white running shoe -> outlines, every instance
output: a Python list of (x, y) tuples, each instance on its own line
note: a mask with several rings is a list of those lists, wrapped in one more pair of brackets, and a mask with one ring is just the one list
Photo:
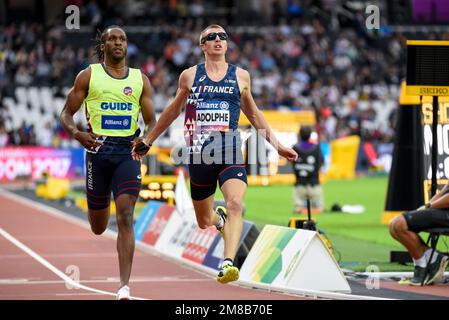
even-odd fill
[(117, 294), (116, 300), (130, 300), (130, 289), (129, 287), (125, 285), (120, 288)]
[(222, 206), (217, 206), (215, 210), (215, 213), (223, 220), (223, 224), (221, 228), (220, 229), (217, 225), (216, 227), (219, 232), (220, 232), (222, 237), (224, 238), (224, 224), (226, 223), (227, 217), (227, 211), (226, 207)]

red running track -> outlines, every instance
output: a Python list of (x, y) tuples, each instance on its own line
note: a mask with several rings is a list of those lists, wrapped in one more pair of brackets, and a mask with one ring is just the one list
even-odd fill
[[(3, 233), (0, 237), (0, 300), (28, 299), (114, 299), (119, 285), (118, 261), (115, 240), (105, 235), (96, 236), (82, 223), (74, 223), (67, 219), (50, 214), (44, 209), (35, 207), (27, 202), (10, 198), (0, 194), (0, 228), (13, 237), (8, 240)], [(302, 299), (298, 297), (245, 288), (234, 285), (223, 285), (216, 282), (212, 277), (171, 261), (143, 251), (136, 247), (130, 284), (132, 296), (146, 299), (169, 300), (257, 300)], [(62, 278), (38, 261), (40, 256), (67, 276), (73, 277), (78, 269), (80, 282), (91, 289), (70, 288)], [(13, 243), (22, 243), (38, 255), (34, 257)], [(105, 291), (106, 293), (96, 292), (95, 290)]]

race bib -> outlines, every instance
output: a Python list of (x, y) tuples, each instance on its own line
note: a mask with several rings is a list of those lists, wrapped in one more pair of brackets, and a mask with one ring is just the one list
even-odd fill
[(226, 102), (201, 102), (197, 105), (196, 114), (196, 124), (199, 128), (212, 131), (228, 131), (229, 129), (230, 116), (229, 109), (229, 104)]

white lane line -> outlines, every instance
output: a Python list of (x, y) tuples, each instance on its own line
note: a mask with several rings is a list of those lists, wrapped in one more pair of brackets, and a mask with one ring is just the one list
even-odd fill
[(101, 296), (101, 294), (95, 293), (57, 293), (56, 296)]
[[(70, 286), (105, 295), (113, 296), (116, 297), (116, 293), (100, 290), (83, 285), (72, 279), (65, 274), (35, 252), (31, 249), (22, 243), (17, 239), (7, 232), (2, 228), (0, 228), (0, 234), (6, 239), (40, 263), (45, 267), (54, 273), (59, 277), (64, 280), (66, 284), (70, 285)], [(147, 300), (147, 299), (135, 297), (132, 297), (132, 299), (139, 300)]]
[[(66, 282), (61, 280), (43, 280), (27, 279), (18, 278), (14, 279), (0, 279), (0, 285), (30, 285), (53, 284), (66, 284)], [(157, 283), (162, 282), (164, 283), (173, 282), (177, 283), (182, 282), (200, 282), (211, 281), (207, 278), (199, 279), (184, 279), (174, 278), (170, 279), (160, 278), (145, 278), (143, 279), (131, 279), (129, 283)], [(86, 284), (91, 283), (97, 284), (100, 283), (120, 283), (120, 278), (105, 278), (107, 279), (89, 280), (82, 280), (78, 282)]]
[[(74, 253), (72, 254), (46, 254), (40, 255), (43, 257), (47, 259), (58, 259), (79, 258), (112, 258), (116, 259), (118, 255), (111, 253), (104, 254), (86, 253)], [(0, 260), (22, 259), (29, 259), (28, 255), (24, 254), (9, 254), (1, 255), (0, 253)]]
[[(382, 279), (385, 278), (400, 277), (405, 278), (409, 278), (413, 277), (413, 272), (376, 272), (376, 276), (377, 276)], [(361, 272), (359, 273), (355, 273), (355, 275), (361, 275), (366, 277), (370, 277), (373, 276), (373, 273), (367, 272)], [(444, 275), (445, 277), (449, 277), (449, 272), (444, 272)], [(364, 279), (357, 279), (360, 280), (366, 280)]]
[[(67, 254), (46, 254), (40, 255), (47, 259), (59, 259), (78, 258), (76, 259), (83, 258), (105, 258), (103, 259), (110, 258), (117, 259), (117, 254), (115, 253), (71, 253)], [(0, 260), (24, 259), (28, 259), (28, 255), (22, 253), (20, 254), (0, 254)], [(146, 257), (146, 254), (140, 252), (136, 252), (134, 257)], [(0, 239), (4, 242), (6, 240)]]

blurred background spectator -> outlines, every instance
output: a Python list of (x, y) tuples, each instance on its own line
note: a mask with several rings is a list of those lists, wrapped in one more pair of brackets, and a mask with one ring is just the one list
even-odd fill
[[(230, 36), (227, 60), (248, 70), (252, 76), (252, 91), (261, 110), (314, 110), (317, 117), (317, 129), (323, 142), (347, 135), (356, 134), (366, 141), (391, 143), (394, 133), (392, 120), (397, 102), (400, 82), (405, 76), (405, 44), (407, 38), (449, 39), (449, 32), (441, 32), (419, 27), (403, 27), (426, 21), (426, 14), (433, 15), (433, 22), (446, 23), (444, 15), (437, 14), (415, 4), (421, 1), (370, 1), (381, 8), (382, 21), (380, 30), (368, 30), (365, 26), (365, 1), (323, 0), (288, 0), (234, 1), (170, 0), (138, 1), (90, 0), (42, 1), (24, 0), (0, 3), (0, 20), (2, 24), (0, 38), (0, 144), (5, 145), (39, 144), (60, 146), (71, 141), (58, 124), (58, 115), (68, 89), (78, 72), (97, 61), (93, 49), (96, 32), (111, 24), (123, 25), (129, 37), (128, 62), (130, 66), (139, 68), (149, 77), (154, 89), (154, 103), (157, 113), (161, 112), (170, 97), (175, 93), (178, 75), (184, 68), (202, 62), (202, 55), (198, 45), (198, 34), (208, 23), (218, 23), (225, 27)], [(43, 87), (51, 88), (45, 99), (34, 101), (31, 91), (23, 102), (23, 113), (31, 112), (37, 117), (27, 117), (21, 122), (12, 120), (16, 111), (14, 105), (4, 103), (3, 99), (10, 98), (16, 103), (21, 103), (16, 91), (20, 88)], [(65, 8), (68, 4), (80, 6), (81, 30), (69, 30), (65, 28)], [(389, 21), (402, 24), (397, 27)]]

